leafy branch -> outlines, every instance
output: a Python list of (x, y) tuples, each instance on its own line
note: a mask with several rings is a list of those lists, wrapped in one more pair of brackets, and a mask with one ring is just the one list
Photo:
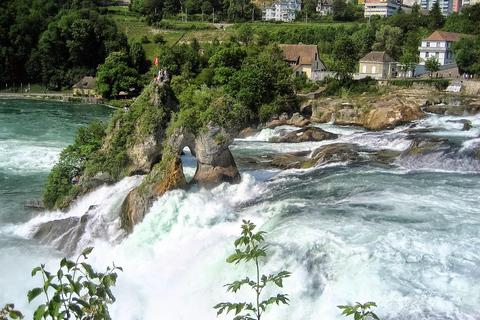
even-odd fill
[(354, 319), (357, 320), (362, 320), (366, 319), (371, 318), (378, 320), (380, 320), (378, 316), (372, 311), (367, 311), (367, 309), (369, 309), (373, 307), (377, 307), (376, 303), (374, 302), (368, 302), (364, 304), (357, 302), (356, 305), (352, 306), (344, 305), (346, 306), (337, 306), (338, 308), (343, 309), (342, 315), (348, 316), (350, 315), (354, 315)]
[(107, 320), (111, 320), (108, 310), (108, 304), (114, 303), (115, 299), (110, 288), (115, 285), (117, 277), (116, 270), (123, 271), (121, 267), (107, 267), (105, 274), (95, 272), (91, 266), (82, 260), (88, 259), (88, 255), (92, 252), (93, 248), (89, 247), (84, 250), (77, 258), (75, 262), (65, 258), (61, 260), (59, 269), (55, 275), (46, 270), (44, 265), (37, 267), (32, 270), (32, 276), (36, 276), (39, 271), (42, 275), (44, 286), (32, 289), (27, 294), (29, 303), (42, 294), (45, 296), (46, 302), (38, 306), (34, 314), (34, 320), (47, 319), (57, 320), (62, 319)]
[(264, 288), (270, 283), (272, 283), (279, 287), (283, 287), (283, 280), (292, 274), (287, 271), (282, 271), (277, 274), (264, 275), (260, 276), (259, 259), (266, 256), (266, 250), (269, 245), (259, 246), (264, 240), (265, 231), (260, 231), (254, 234), (253, 231), (256, 226), (249, 221), (243, 220), (241, 236), (235, 240), (235, 253), (229, 256), (226, 261), (229, 263), (236, 263), (254, 261), (256, 269), (256, 278), (253, 280), (247, 277), (243, 279), (226, 285), (227, 291), (231, 291), (235, 293), (245, 285), (249, 286), (255, 293), (255, 303), (238, 303), (222, 302), (213, 307), (217, 310), (217, 316), (224, 312), (227, 314), (231, 311), (235, 310), (235, 315), (234, 320), (260, 320), (262, 315), (270, 304), (288, 304), (289, 300), (286, 294), (278, 294), (267, 299), (261, 301), (261, 294)]

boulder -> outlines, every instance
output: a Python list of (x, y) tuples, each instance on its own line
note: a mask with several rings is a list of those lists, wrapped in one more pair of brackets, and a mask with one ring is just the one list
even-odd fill
[(300, 164), (300, 168), (320, 167), (326, 164), (338, 162), (346, 162), (363, 160), (358, 150), (358, 146), (354, 144), (338, 143), (327, 145), (314, 150), (310, 159)]
[(323, 130), (323, 129), (315, 127), (306, 127), (299, 130), (291, 132), (284, 136), (279, 137), (275, 137), (270, 140), (270, 142), (285, 143), (293, 143), (315, 141), (321, 141), (330, 139), (334, 139), (338, 138), (338, 135)]

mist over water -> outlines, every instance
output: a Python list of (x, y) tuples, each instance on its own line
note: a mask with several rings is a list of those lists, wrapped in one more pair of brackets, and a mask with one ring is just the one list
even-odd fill
[[(465, 131), (449, 117), (429, 116), (415, 124), (420, 128), (438, 128), (432, 135), (450, 137), (448, 151), (398, 161), (388, 167), (344, 163), (305, 170), (246, 169), (239, 163), (243, 182), (236, 185), (223, 184), (212, 190), (198, 189), (170, 191), (156, 201), (142, 223), (136, 226), (134, 232), (119, 243), (118, 218), (115, 214), (123, 196), (141, 181), (141, 177), (128, 178), (111, 187), (102, 188), (81, 200), (66, 216), (81, 216), (95, 203), (95, 217), (82, 241), (83, 246), (91, 245), (95, 247), (89, 261), (98, 271), (114, 263), (124, 268), (113, 291), (118, 300), (110, 308), (112, 318), (117, 320), (148, 319), (213, 319), (217, 316), (213, 306), (222, 301), (253, 301), (251, 292), (242, 289), (237, 294), (226, 293), (224, 285), (247, 276), (254, 277), (252, 266), (243, 264), (231, 265), (224, 261), (234, 250), (233, 241), (239, 236), (242, 219), (253, 221), (262, 230), (267, 231), (268, 255), (261, 265), (261, 273), (268, 274), (288, 269), (293, 275), (284, 281), (284, 289), (273, 289), (269, 294), (288, 293), (291, 306), (275, 306), (262, 318), (285, 320), (344, 319), (336, 305), (359, 302), (375, 301), (379, 307), (374, 311), (383, 319), (479, 319), (480, 285), (480, 220), (479, 195), (480, 187), (478, 159), (472, 156), (478, 146), (477, 135)], [(32, 230), (42, 221), (58, 219), (62, 213), (30, 213), (21, 219), (12, 217), (9, 206), (0, 208), (0, 305), (13, 301), (30, 319), (34, 308), (26, 302), (26, 292), (39, 284), (39, 279), (30, 278), (30, 270), (41, 263), (55, 271), (63, 254), (30, 238)], [(412, 140), (400, 128), (384, 133), (367, 132), (360, 128), (321, 124), (321, 128), (341, 135), (335, 141), (295, 144), (272, 144), (267, 142), (270, 136), (295, 129), (290, 127), (260, 133), (255, 137), (238, 141), (231, 147), (234, 157), (272, 155), (289, 151), (312, 150), (324, 144), (341, 142), (354, 143), (372, 150), (406, 151)], [(35, 167), (44, 178), (50, 169), (37, 164), (49, 162), (67, 144), (74, 140), (72, 133), (71, 140), (53, 144), (34, 159), (20, 159), (0, 168), (9, 181)], [(0, 204), (5, 204), (12, 194), (24, 192), (19, 178), (18, 187), (0, 179), (0, 190), (8, 190), (9, 194), (1, 193)], [(183, 159), (187, 178), (195, 173), (195, 161), (187, 152)], [(478, 117), (463, 117), (472, 121), (475, 131), (480, 124)], [(0, 145), (13, 144), (12, 140), (1, 138)], [(32, 187), (32, 192), (42, 193), (40, 184)], [(64, 136), (62, 126), (57, 135)]]

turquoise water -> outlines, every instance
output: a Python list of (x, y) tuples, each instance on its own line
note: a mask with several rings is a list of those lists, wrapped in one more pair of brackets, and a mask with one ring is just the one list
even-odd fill
[(19, 100), (11, 99), (2, 99), (0, 105), (0, 222), (20, 222), (28, 220), (32, 215), (32, 211), (25, 208), (25, 200), (41, 198), (48, 173), (57, 160), (61, 150), (72, 143), (79, 127), (84, 126), (94, 121), (107, 121), (113, 110), (107, 106), (75, 104), (52, 101)]
[[(336, 305), (360, 302), (375, 301), (379, 307), (375, 311), (383, 319), (479, 320), (480, 295), (480, 162), (477, 155), (480, 145), (480, 118), (476, 116), (465, 117), (474, 123), (472, 131), (463, 131), (458, 117), (429, 115), (415, 124), (417, 128), (433, 128), (432, 133), (416, 135), (423, 138), (447, 137), (447, 144), (430, 152), (401, 157), (388, 167), (365, 161), (358, 163), (335, 163), (306, 170), (266, 170), (238, 161), (243, 181), (236, 185), (223, 184), (212, 190), (193, 188), (188, 191), (172, 191), (157, 199), (142, 223), (136, 226), (133, 234), (122, 240), (118, 224), (118, 209), (125, 196), (143, 177), (130, 177), (112, 186), (101, 188), (82, 199), (67, 213), (28, 212), (23, 207), (23, 201), (42, 192), (43, 180), (62, 148), (73, 140), (72, 120), (86, 116), (74, 126), (90, 121), (85, 110), (95, 119), (109, 116), (110, 109), (100, 107), (100, 115), (96, 107), (46, 102), (33, 102), (38, 115), (28, 118), (20, 111), (8, 111), (9, 123), (1, 126), (1, 173), (8, 178), (1, 181), (0, 270), (0, 305), (12, 301), (29, 315), (35, 308), (26, 301), (26, 291), (38, 285), (39, 279), (30, 278), (30, 270), (41, 263), (55, 271), (62, 253), (53, 249), (54, 243), (40, 244), (30, 237), (42, 223), (68, 217), (82, 217), (91, 205), (96, 205), (86, 233), (79, 242), (79, 247), (95, 246), (89, 262), (100, 270), (113, 262), (124, 269), (114, 290), (117, 301), (110, 309), (113, 320), (216, 319), (215, 303), (226, 301), (252, 301), (252, 294), (243, 290), (236, 294), (226, 293), (223, 285), (247, 276), (254, 277), (253, 270), (244, 264), (230, 265), (224, 261), (234, 250), (233, 241), (239, 236), (242, 219), (250, 220), (267, 232), (268, 256), (261, 264), (261, 272), (267, 274), (285, 270), (293, 272), (280, 290), (267, 290), (269, 294), (289, 293), (290, 306), (273, 307), (262, 319), (290, 320), (345, 319)], [(231, 149), (237, 159), (253, 156), (257, 158), (291, 151), (312, 150), (324, 144), (340, 142), (353, 143), (365, 148), (364, 155), (376, 150), (403, 151), (409, 147), (414, 137), (401, 132), (405, 127), (386, 132), (369, 132), (359, 128), (323, 124), (318, 126), (341, 135), (335, 141), (295, 144), (270, 144), (267, 138), (294, 129), (290, 127), (263, 131), (250, 139), (236, 140)], [(189, 176), (194, 172), (195, 160), (191, 157), (184, 161)], [(36, 121), (46, 114), (53, 114), (50, 120)], [(30, 102), (17, 101), (26, 108)], [(10, 105), (7, 110), (23, 108)], [(232, 319), (220, 315), (217, 319)]]

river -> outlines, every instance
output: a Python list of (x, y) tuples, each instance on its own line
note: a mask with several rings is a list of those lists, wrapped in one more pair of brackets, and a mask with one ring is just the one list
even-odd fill
[[(416, 128), (435, 129), (421, 136), (448, 138), (449, 148), (403, 158), (388, 166), (366, 161), (360, 163), (338, 162), (303, 170), (280, 170), (252, 165), (247, 161), (238, 161), (242, 182), (236, 185), (223, 184), (212, 190), (193, 188), (188, 191), (170, 191), (157, 200), (142, 223), (136, 226), (133, 233), (121, 241), (117, 211), (124, 197), (143, 177), (130, 177), (112, 186), (99, 189), (81, 200), (67, 213), (32, 211), (24, 207), (25, 200), (41, 197), (46, 177), (62, 149), (72, 142), (77, 128), (90, 122), (109, 119), (111, 108), (45, 101), (0, 100), (0, 306), (12, 302), (30, 318), (37, 304), (28, 304), (26, 294), (29, 289), (40, 285), (41, 280), (30, 276), (31, 269), (43, 263), (54, 272), (64, 254), (54, 248), (54, 243), (40, 243), (31, 237), (38, 224), (68, 216), (82, 216), (93, 204), (95, 217), (87, 226), (87, 232), (79, 243), (79, 247), (94, 246), (89, 262), (99, 271), (112, 264), (123, 267), (113, 292), (118, 300), (109, 308), (114, 320), (199, 319), (216, 319), (214, 305), (220, 302), (253, 301), (252, 292), (242, 288), (237, 294), (226, 292), (224, 285), (247, 276), (254, 277), (252, 266), (247, 264), (230, 265), (224, 261), (234, 251), (234, 241), (240, 234), (242, 220), (250, 220), (266, 233), (267, 257), (260, 265), (260, 273), (269, 274), (284, 270), (292, 272), (282, 288), (273, 288), (267, 294), (286, 293), (290, 299), (290, 306), (274, 306), (261, 319), (291, 320), (344, 319), (336, 305), (373, 301), (379, 306), (374, 310), (381, 319), (479, 320), (480, 295), (480, 162), (474, 153), (480, 147), (480, 116), (459, 117), (430, 115), (415, 122)], [(293, 144), (268, 144), (268, 138), (293, 129), (289, 126), (261, 132), (254, 137), (236, 140), (231, 149), (235, 158), (262, 157), (291, 151), (312, 150), (322, 145), (338, 142), (353, 143), (370, 150), (405, 151), (413, 141), (401, 128), (383, 132), (369, 132), (359, 128), (320, 124), (321, 128), (339, 134), (335, 141)], [(186, 155), (183, 160), (187, 177), (194, 173), (195, 159)], [(474, 126), (470, 131), (462, 131), (461, 119), (469, 119)], [(218, 319), (232, 319), (230, 315)]]

